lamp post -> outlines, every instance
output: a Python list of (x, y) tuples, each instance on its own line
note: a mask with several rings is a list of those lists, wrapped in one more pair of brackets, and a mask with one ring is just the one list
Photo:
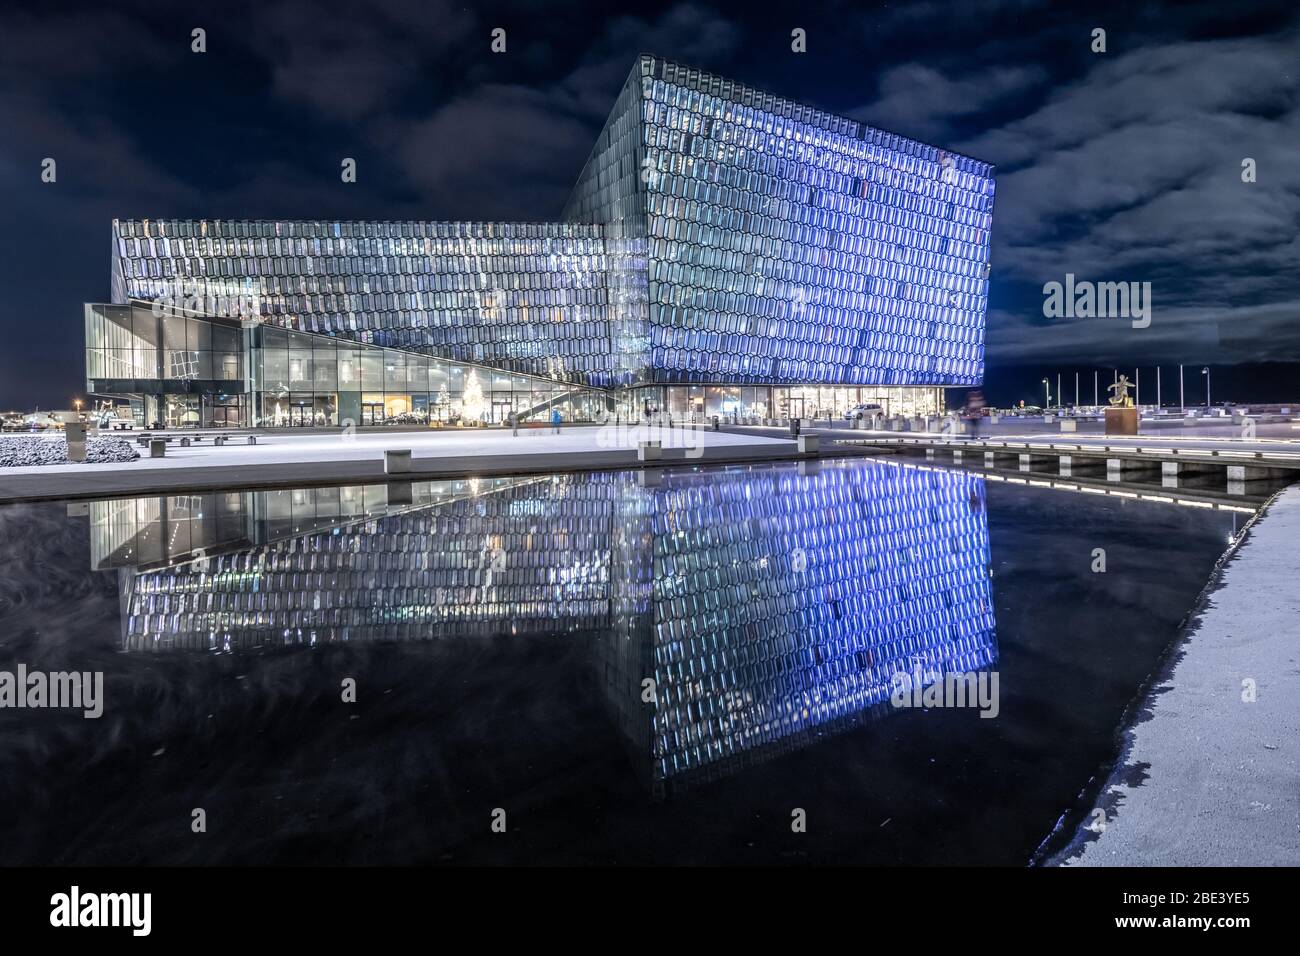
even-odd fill
[(1206, 383), (1206, 404), (1207, 414), (1210, 410), (1211, 406), (1211, 395), (1210, 372), (1208, 367), (1202, 367), (1202, 373), (1205, 377)]
[(1050, 408), (1050, 384), (1048, 378), (1044, 377), (1042, 380), (1045, 392), (1045, 400), (1044, 411)]

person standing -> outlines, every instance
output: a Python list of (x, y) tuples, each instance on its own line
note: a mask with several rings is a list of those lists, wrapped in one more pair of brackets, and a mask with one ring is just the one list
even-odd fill
[(551, 420), (553, 427), (553, 434), (560, 434), (561, 428), (562, 417), (558, 408), (552, 408)]
[(509, 423), (512, 430), (512, 435), (517, 438), (518, 434), (518, 416), (516, 412), (512, 410), (508, 416)]
[(985, 402), (982, 390), (973, 390), (968, 394), (965, 412), (966, 416), (970, 423), (970, 435), (972, 439), (978, 439), (984, 411)]

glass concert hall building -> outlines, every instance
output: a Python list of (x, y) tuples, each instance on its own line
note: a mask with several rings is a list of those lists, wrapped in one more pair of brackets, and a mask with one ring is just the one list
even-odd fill
[(889, 414), (924, 415), (943, 408), (942, 388), (981, 383), (995, 170), (988, 165), (652, 56), (639, 57), (557, 223), (118, 220), (113, 223), (111, 303), (86, 306), (87, 389), (93, 395), (131, 404), (140, 423), (282, 425), (501, 422), (507, 412), (582, 421), (652, 408), (686, 418), (736, 414), (764, 418), (817, 417), (876, 402)]

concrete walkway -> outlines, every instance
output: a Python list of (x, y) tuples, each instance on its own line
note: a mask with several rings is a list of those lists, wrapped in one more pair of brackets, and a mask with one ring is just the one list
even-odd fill
[(231, 488), (273, 487), (321, 483), (383, 481), (385, 450), (411, 450), (413, 471), (403, 477), (426, 479), (636, 467), (639, 440), (661, 441), (664, 464), (745, 462), (797, 457), (793, 440), (694, 429), (612, 426), (567, 426), (557, 435), (549, 429), (520, 429), (518, 436), (502, 428), (353, 434), (259, 434), (256, 446), (232, 442), (220, 448), (209, 444), (184, 447), (172, 441), (163, 458), (144, 457), (127, 463), (73, 464), (0, 469), (0, 502), (73, 498), (91, 498)]
[(1225, 565), (1170, 665), (1155, 683), (1126, 739), (1124, 753), (1095, 803), (1105, 814), (1104, 829), (1091, 811), (1065, 851), (1049, 862), (1056, 865), (1111, 866), (1248, 866), (1300, 864), (1300, 486), (1284, 490), (1250, 528), (1246, 540)]

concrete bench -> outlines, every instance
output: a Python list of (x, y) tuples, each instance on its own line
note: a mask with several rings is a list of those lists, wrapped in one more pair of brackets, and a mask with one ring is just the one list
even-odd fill
[(817, 453), (819, 450), (819, 436), (815, 435), (805, 435), (801, 434), (797, 440), (797, 448), (799, 453)]
[(659, 441), (650, 441), (644, 440), (638, 442), (637, 453), (638, 461), (657, 461), (662, 459), (662, 443)]
[(165, 457), (167, 443), (165, 439), (153, 439), (149, 442), (150, 458), (161, 458)]

